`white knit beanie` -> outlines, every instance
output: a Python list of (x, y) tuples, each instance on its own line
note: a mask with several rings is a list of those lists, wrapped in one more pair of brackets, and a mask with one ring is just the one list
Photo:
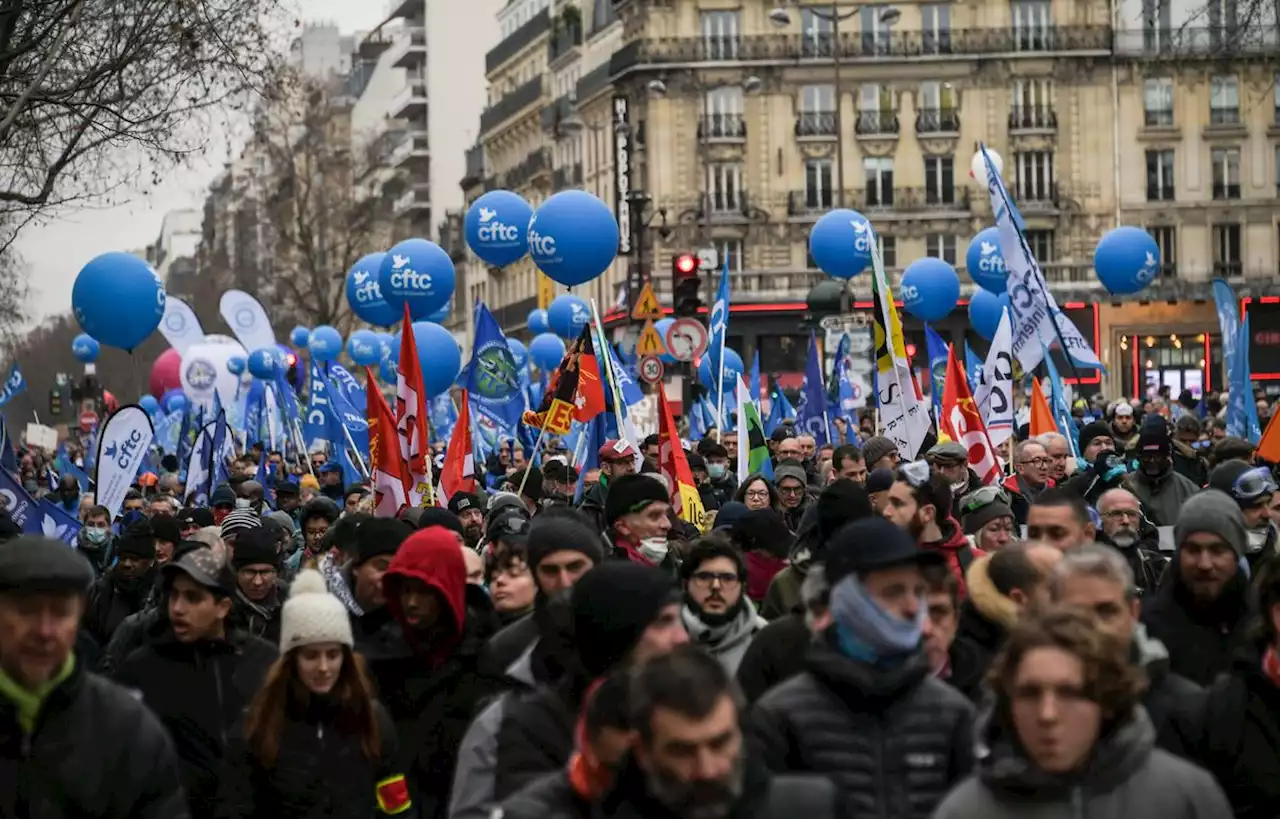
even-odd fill
[(353, 646), (353, 637), (347, 609), (338, 598), (328, 592), (324, 578), (318, 570), (304, 569), (297, 576), (292, 585), (289, 597), (283, 605), (281, 626), (280, 649), (281, 655), (297, 647), (325, 643), (340, 643), (349, 647)]

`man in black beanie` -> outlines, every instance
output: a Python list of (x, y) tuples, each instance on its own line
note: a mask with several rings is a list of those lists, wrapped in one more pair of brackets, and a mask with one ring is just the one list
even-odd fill
[(1124, 481), (1125, 488), (1137, 496), (1148, 519), (1156, 526), (1170, 526), (1176, 523), (1181, 509), (1189, 499), (1200, 491), (1199, 487), (1173, 469), (1172, 444), (1167, 423), (1161, 416), (1153, 416), (1144, 421), (1139, 436), (1137, 454), (1139, 469)]
[(387, 633), (395, 633), (398, 628), (386, 607), (382, 584), (383, 577), (403, 542), (414, 533), (414, 529), (408, 522), (387, 518), (370, 517), (361, 522), (355, 532), (349, 560), (343, 563), (322, 560), (319, 569), (324, 577), (330, 593), (342, 601), (351, 616), (353, 633), (357, 650)]
[(462, 527), (463, 538), (466, 545), (473, 549), (477, 548), (484, 532), (485, 504), (478, 495), (465, 492), (458, 492), (449, 498), (448, 511), (457, 516)]
[(1127, 472), (1124, 454), (1117, 452), (1114, 435), (1111, 425), (1103, 421), (1096, 421), (1083, 426), (1079, 434), (1080, 468), (1065, 484), (1065, 488), (1084, 498), (1087, 503), (1096, 506), (1103, 494), (1112, 489), (1121, 487)]
[(674, 579), (679, 564), (668, 550), (668, 534), (672, 528), (669, 497), (666, 487), (660, 480), (645, 474), (632, 474), (620, 477), (612, 482), (605, 500), (606, 537), (611, 547), (609, 557), (649, 566), (659, 566), (668, 570)]
[(281, 607), (286, 596), (280, 589), (280, 557), (274, 532), (262, 526), (243, 531), (237, 539), (230, 564), (236, 579), (228, 623), (234, 627), (274, 644), (279, 644)]
[(155, 541), (144, 521), (139, 521), (114, 540), (117, 562), (90, 587), (82, 626), (101, 648), (107, 645), (112, 634), (127, 617), (143, 609), (155, 585), (157, 573), (155, 569), (156, 555)]
[(540, 468), (530, 465), (523, 470), (515, 472), (506, 478), (502, 489), (518, 494), (523, 501), (529, 514), (533, 516), (538, 510), (542, 495), (543, 477)]

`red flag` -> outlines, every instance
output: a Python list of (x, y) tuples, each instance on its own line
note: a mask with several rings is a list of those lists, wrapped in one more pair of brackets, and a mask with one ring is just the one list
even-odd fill
[(949, 345), (947, 369), (939, 422), (941, 431), (966, 448), (970, 467), (988, 484), (997, 483), (1001, 476), (1000, 468), (980, 413), (970, 391), (965, 371), (955, 355), (954, 347)]
[(476, 486), (470, 427), (468, 390), (461, 391), (461, 405), (446, 452), (440, 480), (441, 488), (440, 496), (443, 502), (458, 492), (473, 493)]
[(407, 493), (406, 486), (409, 476), (407, 465), (402, 456), (396, 424), (389, 406), (376, 386), (377, 382), (370, 369), (366, 366), (367, 382), (367, 405), (366, 412), (369, 425), (369, 466), (376, 499), (375, 514), (386, 517), (395, 517), (407, 504)]
[(587, 422), (605, 410), (605, 400), (592, 340), (590, 324), (583, 329), (579, 338), (570, 345), (557, 369), (552, 373), (538, 410), (525, 410), (523, 420), (526, 425), (559, 434), (568, 433), (572, 421)]
[(658, 469), (668, 483), (670, 502), (678, 517), (687, 522), (694, 524), (701, 531), (705, 530), (706, 514), (679, 437), (669, 403), (665, 397), (665, 391), (660, 389), (659, 394), (660, 415), (659, 420), (659, 448)]
[(411, 506), (423, 506), (423, 495), (431, 495), (431, 469), (427, 423), (428, 417), (424, 384), (408, 304), (405, 305), (399, 361), (397, 367), (396, 428), (400, 438), (400, 453), (409, 470), (404, 491)]

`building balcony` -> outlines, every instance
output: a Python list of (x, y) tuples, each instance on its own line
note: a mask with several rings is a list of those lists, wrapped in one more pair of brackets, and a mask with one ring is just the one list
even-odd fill
[(859, 111), (855, 123), (855, 133), (860, 137), (896, 137), (900, 131), (900, 123), (896, 112), (888, 111)]
[[(803, 302), (813, 286), (827, 278), (825, 274), (817, 270), (732, 270), (728, 273), (734, 304), (752, 303)], [(671, 303), (672, 294), (671, 277), (665, 276), (653, 276), (651, 282), (660, 303)]]
[(478, 143), (465, 151), (464, 174), (460, 184), (464, 189), (470, 188), (483, 180), (485, 172), (485, 155), (483, 145)]
[(548, 65), (553, 64), (565, 56), (574, 53), (576, 49), (582, 45), (583, 37), (581, 20), (577, 17), (567, 17), (563, 15), (554, 22), (548, 44)]
[(720, 113), (701, 117), (698, 124), (698, 137), (711, 142), (737, 142), (744, 141), (746, 137), (747, 127), (744, 115), (735, 113)]
[(361, 39), (356, 48), (356, 52), (363, 60), (376, 61), (383, 53), (394, 45), (394, 40), (380, 30), (375, 30)]
[(427, 132), (423, 131), (409, 131), (401, 141), (397, 143), (390, 153), (389, 160), (390, 166), (396, 168), (414, 166), (429, 162), (430, 154)]
[(425, 64), (427, 43), (425, 28), (420, 26), (410, 26), (400, 32), (394, 41), (391, 49), (392, 53), (389, 58), (393, 66), (399, 68), (409, 68)]
[(838, 123), (835, 111), (821, 111), (819, 112), (801, 112), (797, 117), (795, 127), (795, 135), (800, 139), (818, 138), (825, 139), (837, 137)]
[(489, 133), (498, 126), (539, 102), (543, 96), (543, 79), (539, 76), (528, 81), (503, 97), (495, 104), (481, 113), (480, 122), (482, 133)]
[(1014, 106), (1010, 112), (1008, 122), (1010, 134), (1056, 132), (1058, 124), (1055, 111), (1045, 106)]
[(942, 108), (934, 109), (922, 108), (917, 113), (915, 128), (918, 134), (927, 135), (958, 135), (960, 128), (960, 122), (957, 109), (951, 108)]
[(1042, 26), (1026, 28), (957, 29), (945, 32), (891, 30), (865, 35), (857, 32), (842, 33), (838, 41), (788, 34), (663, 37), (631, 41), (611, 57), (611, 73), (616, 77), (636, 68), (651, 66), (677, 66), (713, 62), (793, 64), (823, 63), (833, 60), (838, 47), (842, 62), (907, 60), (923, 56), (977, 57), (1024, 53), (1074, 53), (1107, 56), (1112, 48), (1112, 29), (1108, 26)]
[(1033, 185), (1015, 186), (1013, 201), (1021, 214), (1035, 213), (1056, 212), (1059, 208), (1060, 197), (1057, 183), (1051, 183), (1047, 185)]
[(503, 176), (506, 187), (513, 190), (521, 188), (526, 186), (549, 171), (551, 166), (549, 149), (539, 148), (531, 152), (519, 163), (504, 174)]
[(408, 186), (406, 190), (394, 200), (392, 207), (393, 212), (397, 217), (430, 213), (430, 201), (429, 186), (425, 183), (415, 183)]
[(1114, 50), (1116, 56), (1142, 59), (1171, 60), (1201, 57), (1228, 56), (1233, 59), (1272, 58), (1280, 51), (1280, 27), (1273, 22), (1268, 24), (1255, 24), (1244, 26), (1159, 27), (1155, 26), (1116, 32)]
[(543, 131), (549, 133), (556, 133), (560, 125), (572, 113), (574, 106), (571, 94), (564, 94), (552, 103), (543, 107), (540, 113), (540, 120)]
[(1212, 186), (1212, 199), (1216, 201), (1222, 201), (1237, 200), (1241, 199), (1241, 187), (1238, 183), (1234, 184), (1221, 183), (1215, 182)]
[(486, 75), (490, 75), (523, 50), (533, 44), (537, 39), (551, 30), (551, 17), (548, 9), (543, 9), (486, 53), (485, 59)]
[[(948, 214), (968, 213), (970, 208), (969, 190), (965, 187), (941, 188), (894, 187), (888, 185), (878, 188), (845, 190), (843, 206), (853, 209), (888, 214), (934, 214), (944, 217)], [(787, 198), (787, 216), (795, 220), (814, 219), (841, 205), (836, 191), (828, 186), (810, 190), (789, 191)]]
[(557, 168), (553, 171), (552, 180), (553, 192), (571, 188), (579, 188), (583, 185), (584, 177), (583, 163), (578, 162), (570, 165)]
[(395, 98), (390, 108), (391, 116), (400, 119), (413, 119), (425, 115), (428, 103), (426, 80), (416, 79), (411, 79)]

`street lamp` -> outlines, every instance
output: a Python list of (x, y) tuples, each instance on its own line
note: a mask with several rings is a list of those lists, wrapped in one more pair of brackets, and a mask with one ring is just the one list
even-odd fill
[[(832, 53), (835, 81), (836, 163), (837, 207), (844, 208), (844, 151), (841, 77), (842, 57), (840, 42), (840, 23), (852, 19), (868, 6), (864, 4), (846, 5), (837, 5), (825, 7), (808, 6), (805, 11), (817, 18), (831, 23)], [(775, 7), (769, 13), (769, 19), (777, 27), (791, 26), (792, 16), (785, 8)], [(898, 9), (891, 7), (882, 11), (877, 19), (883, 25), (892, 26), (900, 19), (901, 13)]]

